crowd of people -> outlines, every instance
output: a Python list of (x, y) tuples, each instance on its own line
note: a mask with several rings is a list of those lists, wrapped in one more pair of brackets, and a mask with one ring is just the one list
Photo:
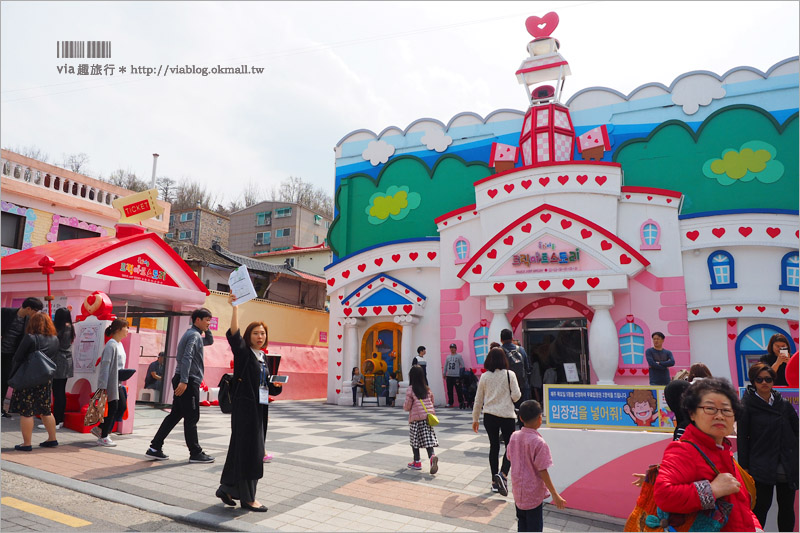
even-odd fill
[[(665, 385), (664, 397), (675, 418), (673, 440), (666, 448), (653, 485), (653, 497), (660, 513), (685, 515), (710, 510), (723, 531), (762, 531), (776, 493), (778, 531), (792, 531), (795, 521), (794, 504), (798, 483), (798, 412), (775, 387), (797, 386), (797, 354), (790, 359), (788, 339), (779, 333), (770, 338), (766, 354), (748, 370), (749, 383), (742, 398), (727, 380), (713, 377), (708, 367), (698, 362), (670, 377), (669, 368), (675, 365), (674, 355), (663, 347), (665, 336), (659, 331), (652, 334), (653, 347), (646, 351), (651, 385)], [(481, 417), (489, 442), (490, 490), (507, 497), (510, 478), (520, 532), (543, 530), (543, 502), (549, 497), (559, 509), (567, 506), (548, 474), (553, 462), (549, 448), (539, 431), (543, 418), (535, 366), (509, 329), (502, 330), (499, 342), (492, 342), (480, 374), (467, 366), (453, 343), (441, 369), (449, 407), (472, 408), (472, 431), (479, 432)], [(66, 382), (73, 375), (72, 346), (76, 336), (69, 309), (57, 309), (52, 321), (40, 300), (28, 297), (18, 309), (2, 308), (2, 391), (17, 384), (4, 417), (19, 414), (22, 442), (14, 450), (31, 452), (35, 416), (40, 418), (48, 439), (38, 444), (43, 448), (58, 447), (57, 432), (63, 425), (66, 400)], [(251, 321), (241, 333), (235, 296), (230, 294), (231, 322), (226, 336), (233, 355), (233, 386), (230, 442), (216, 495), (224, 504), (258, 512), (268, 511), (256, 498), (257, 483), (264, 475), (263, 463), (272, 457), (265, 450), (270, 396), (280, 395), (283, 385), (273, 381), (267, 361), (268, 327), (263, 321)], [(214, 343), (209, 328), (212, 318), (210, 310), (201, 307), (191, 314), (192, 325), (178, 342), (171, 408), (144, 454), (151, 460), (168, 460), (162, 449), (166, 437), (182, 419), (190, 463), (214, 463), (198, 443), (199, 393), (204, 376), (204, 347)], [(407, 468), (422, 470), (421, 448), (427, 452), (430, 475), (438, 472), (435, 398), (428, 382), (426, 347), (420, 346), (410, 368), (403, 408), (408, 411), (409, 441), (413, 457)], [(123, 418), (127, 405), (125, 382), (133, 372), (124, 368), (127, 358), (122, 342), (128, 333), (128, 321), (115, 318), (105, 330), (106, 342), (100, 356), (97, 389), (107, 396), (108, 414), (92, 431), (99, 446), (116, 446), (109, 436), (116, 422)], [(20, 375), (43, 353), (50, 362), (46, 380), (22, 381)], [(161, 390), (165, 372), (163, 351), (147, 370), (145, 387)], [(397, 372), (389, 373), (385, 404), (393, 406), (398, 390)], [(354, 406), (359, 389), (366, 391), (365, 376), (354, 366), (351, 377)], [(737, 463), (729, 435), (737, 434)], [(636, 473), (639, 485), (646, 476)]]

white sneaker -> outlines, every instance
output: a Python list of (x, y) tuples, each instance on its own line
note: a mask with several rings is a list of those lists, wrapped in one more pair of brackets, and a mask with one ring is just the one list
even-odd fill
[[(56, 424), (55, 429), (58, 430), (62, 428), (63, 426), (63, 422), (61, 423)], [(40, 424), (36, 427), (38, 427), (38, 429), (46, 429), (46, 427), (44, 424)]]
[(102, 429), (98, 426), (96, 426), (91, 429), (91, 433), (99, 439), (103, 438), (102, 437)]
[(99, 438), (97, 442), (98, 445), (101, 446), (110, 447), (114, 447), (118, 445), (109, 438), (110, 437), (106, 437), (104, 438)]

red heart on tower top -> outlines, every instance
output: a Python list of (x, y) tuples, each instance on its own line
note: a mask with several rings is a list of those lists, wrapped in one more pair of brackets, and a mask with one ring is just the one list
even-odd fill
[(528, 17), (525, 24), (527, 30), (534, 38), (549, 37), (559, 24), (559, 16), (554, 12), (550, 12), (542, 17), (534, 16)]

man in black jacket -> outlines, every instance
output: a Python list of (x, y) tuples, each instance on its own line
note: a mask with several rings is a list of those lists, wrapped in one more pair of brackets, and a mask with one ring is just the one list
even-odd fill
[[(22, 302), (21, 308), (2, 308), (2, 315), (0, 315), (2, 333), (1, 346), (0, 375), (2, 383), (2, 397), (0, 397), (0, 406), (4, 405), (7, 392), (10, 375), (12, 359), (23, 337), (27, 323), (29, 317), (43, 309), (43, 302), (37, 298), (30, 297)], [(10, 418), (9, 414), (2, 408), (2, 417)]]

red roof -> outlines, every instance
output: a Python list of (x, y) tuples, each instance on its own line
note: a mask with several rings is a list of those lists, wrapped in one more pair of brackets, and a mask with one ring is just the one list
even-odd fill
[(97, 257), (122, 246), (141, 241), (151, 240), (165, 251), (171, 258), (193, 281), (197, 288), (208, 295), (209, 291), (202, 282), (186, 263), (155, 233), (148, 232), (128, 237), (101, 237), (60, 241), (38, 246), (12, 254), (3, 258), (1, 271), (3, 275), (18, 273), (41, 272), (41, 268), (38, 264), (39, 259), (46, 255), (52, 257), (55, 262), (54, 271), (69, 271)]

